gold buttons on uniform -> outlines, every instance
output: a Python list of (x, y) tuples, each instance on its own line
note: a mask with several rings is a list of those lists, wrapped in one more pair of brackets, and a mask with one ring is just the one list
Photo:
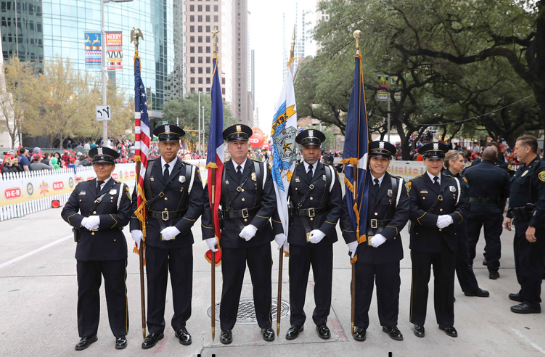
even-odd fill
[(310, 197), (310, 200), (313, 200), (313, 197)]
[(169, 209), (165, 208), (164, 207), (164, 211), (167, 211)]
[(94, 211), (93, 214), (96, 214), (96, 211)]
[(244, 219), (245, 222), (247, 222), (247, 219)]
[(244, 192), (244, 189), (240, 190), (243, 192)]
[(377, 212), (373, 213), (376, 215), (374, 216), (378, 216), (378, 213)]
[(245, 198), (242, 198), (242, 201), (245, 201)]
[(441, 213), (443, 210), (444, 209), (440, 209)]
[(168, 197), (165, 197), (164, 200), (168, 200)]
[(422, 197), (423, 201), (425, 198), (426, 197)]
[(95, 235), (95, 232), (90, 233), (93, 235)]
[(310, 218), (311, 222), (313, 219), (314, 218)]
[(117, 239), (114, 239), (114, 243), (116, 240)]
[(442, 229), (439, 229), (439, 231), (442, 231)]

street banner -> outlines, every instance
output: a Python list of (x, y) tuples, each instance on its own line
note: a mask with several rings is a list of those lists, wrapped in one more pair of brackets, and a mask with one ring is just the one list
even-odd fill
[(115, 70), (123, 68), (122, 63), (123, 58), (122, 47), (122, 31), (116, 31), (114, 32), (106, 32), (106, 62), (107, 70)]
[(85, 31), (84, 34), (85, 56), (85, 65), (86, 69), (101, 69), (102, 48), (101, 33), (96, 31)]

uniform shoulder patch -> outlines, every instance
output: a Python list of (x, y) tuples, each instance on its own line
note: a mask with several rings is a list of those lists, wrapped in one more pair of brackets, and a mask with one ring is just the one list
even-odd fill
[(542, 181), (545, 182), (545, 170), (543, 171), (542, 171), (538, 174), (538, 178)]
[(467, 177), (462, 177), (465, 183), (469, 183), (468, 182), (466, 178)]
[(407, 193), (411, 190), (412, 186), (412, 181), (410, 181), (406, 183), (406, 187)]

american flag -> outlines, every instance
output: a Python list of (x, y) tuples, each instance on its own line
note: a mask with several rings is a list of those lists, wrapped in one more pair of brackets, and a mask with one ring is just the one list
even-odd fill
[(137, 185), (137, 209), (135, 213), (142, 224), (142, 231), (145, 238), (146, 232), (145, 221), (146, 217), (145, 204), (146, 201), (144, 187), (144, 179), (148, 165), (148, 160), (150, 141), (150, 126), (147, 107), (147, 102), (145, 88), (141, 78), (140, 65), (140, 58), (135, 55), (134, 64), (135, 86), (135, 161), (141, 161), (141, 165)]

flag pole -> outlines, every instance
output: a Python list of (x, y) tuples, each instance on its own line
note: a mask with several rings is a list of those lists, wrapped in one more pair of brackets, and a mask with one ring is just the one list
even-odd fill
[[(145, 293), (144, 270), (144, 253), (145, 237), (143, 237), (139, 247), (139, 271), (140, 281), (141, 303), (141, 316), (143, 340), (145, 340), (146, 336), (146, 321), (145, 298)], [(131, 42), (134, 42), (135, 46), (135, 54), (134, 59), (139, 58), (138, 46), (139, 44), (139, 37), (143, 39), (140, 29), (133, 28), (131, 31)], [(136, 187), (138, 187), (138, 181), (140, 176), (141, 166), (141, 157), (136, 157)]]
[[(352, 270), (351, 293), (351, 334), (354, 335), (355, 308), (355, 295), (356, 275), (356, 271), (355, 260), (352, 263)], [(360, 55), (359, 39), (362, 37), (362, 32), (359, 30), (357, 30), (352, 34), (356, 41), (356, 54)], [(357, 164), (354, 171), (356, 174), (356, 178), (354, 181), (354, 190), (353, 194), (356, 195), (358, 191), (358, 180), (357, 178), (358, 166)], [(360, 233), (359, 220), (356, 228), (357, 238), (359, 241)]]

